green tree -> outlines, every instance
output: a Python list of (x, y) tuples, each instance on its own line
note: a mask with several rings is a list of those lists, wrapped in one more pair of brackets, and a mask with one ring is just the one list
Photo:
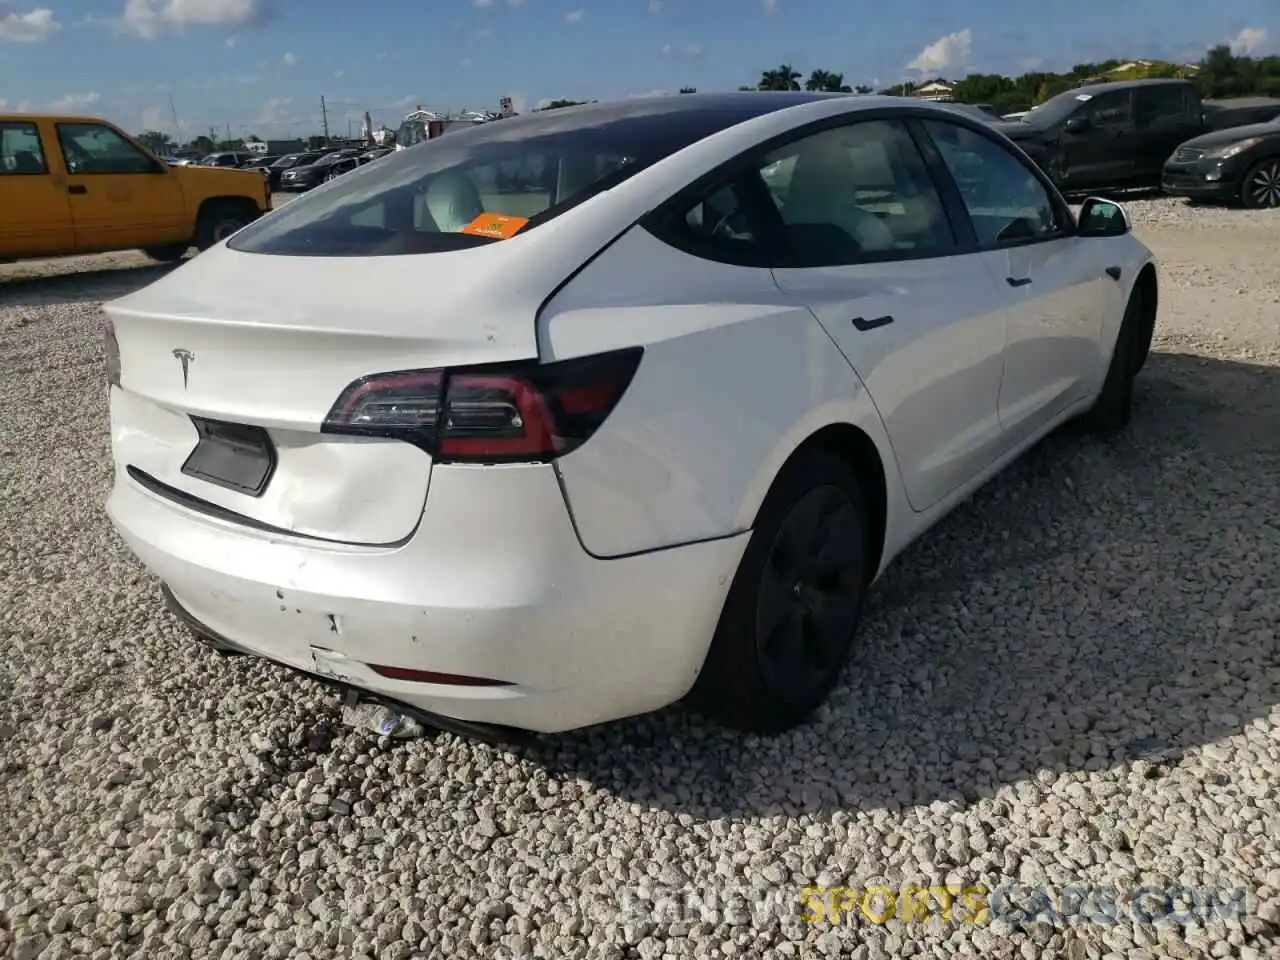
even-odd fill
[(206, 135), (202, 135), (195, 138), (191, 143), (191, 147), (202, 155), (214, 152), (216, 148), (216, 143), (214, 139)]
[(580, 105), (586, 102), (567, 99), (557, 99), (551, 101), (540, 109), (547, 110), (556, 109), (573, 106)]
[(813, 70), (805, 84), (805, 90), (812, 92), (833, 92), (848, 93), (852, 92), (852, 88), (844, 83), (844, 74), (822, 70)]
[(697, 93), (697, 89), (693, 87), (682, 87), (679, 91), (680, 94), (692, 94)]
[(868, 95), (874, 93), (874, 88), (869, 85), (861, 84), (854, 87), (854, 92), (861, 95)]
[(739, 92), (754, 92), (758, 89), (756, 86), (748, 85), (741, 85), (737, 88)]
[(137, 141), (153, 153), (160, 155), (166, 154), (173, 148), (173, 140), (164, 132), (148, 130), (136, 136)]
[(783, 64), (775, 69), (763, 71), (757, 88), (762, 91), (797, 91), (801, 89), (800, 83), (801, 73), (795, 70), (788, 64)]

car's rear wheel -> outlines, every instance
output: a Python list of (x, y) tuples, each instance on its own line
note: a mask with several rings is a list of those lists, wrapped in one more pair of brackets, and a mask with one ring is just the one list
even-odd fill
[(197, 221), (196, 244), (200, 250), (205, 250), (221, 242), (252, 221), (257, 213), (250, 202), (222, 201), (211, 203), (201, 210)]
[(1245, 207), (1256, 209), (1280, 207), (1280, 156), (1264, 159), (1253, 165), (1243, 178), (1241, 190), (1241, 201)]
[(159, 262), (166, 263), (176, 262), (186, 255), (190, 244), (172, 244), (161, 246), (144, 248), (143, 252), (150, 258)]
[(1117, 432), (1125, 428), (1131, 419), (1134, 380), (1140, 363), (1143, 302), (1141, 288), (1135, 288), (1131, 295), (1120, 326), (1103, 387), (1094, 405), (1081, 419), (1085, 427), (1099, 433)]
[(778, 734), (804, 721), (829, 695), (847, 658), (862, 611), (867, 581), (868, 545), (865, 500), (856, 474), (844, 461), (819, 449), (800, 454), (783, 469), (761, 508), (755, 527), (731, 587), (705, 663), (688, 701), (695, 709), (734, 728), (765, 734)]

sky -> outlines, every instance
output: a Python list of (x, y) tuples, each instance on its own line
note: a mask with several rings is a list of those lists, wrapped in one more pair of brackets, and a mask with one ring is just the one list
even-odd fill
[(433, 110), (492, 109), (507, 95), (521, 111), (553, 99), (613, 99), (656, 92), (729, 90), (758, 81), (761, 71), (787, 62), (806, 74), (816, 68), (844, 72), (846, 83), (885, 86), (907, 79), (956, 78), (970, 72), (1018, 73), (1116, 57), (1195, 61), (1213, 44), (1228, 42), (1241, 54), (1280, 53), (1280, 0), (1220, 0), (1213, 4), (1160, 0), (1077, 0), (1042, 3), (1018, 0), (552, 0), (75, 0), (0, 0), (0, 110), (46, 110), (103, 116), (134, 132), (157, 129), (185, 139), (216, 129), (224, 136), (290, 137), (319, 132), (320, 98), (325, 96), (331, 133), (356, 131), (366, 109), (376, 124), (394, 127), (418, 104)]

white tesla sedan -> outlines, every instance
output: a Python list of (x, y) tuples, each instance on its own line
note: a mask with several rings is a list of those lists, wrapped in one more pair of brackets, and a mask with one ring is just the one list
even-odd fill
[(1014, 146), (978, 119), (912, 99), (755, 93), (650, 98), (542, 112), (455, 132), (354, 172), (265, 217), (144, 289), (107, 305), (114, 479), (108, 510), (120, 535), (162, 582), (171, 605), (207, 644), (269, 659), (412, 708), (442, 727), (470, 732), (561, 731), (655, 709), (681, 699), (735, 727), (769, 733), (801, 723), (839, 680), (869, 585), (904, 547), (1046, 433), (1073, 417), (1110, 431), (1128, 422), (1133, 380), (1148, 353), (1158, 303), (1155, 265), (1116, 204), (1091, 199), (1076, 218), (1050, 183)]

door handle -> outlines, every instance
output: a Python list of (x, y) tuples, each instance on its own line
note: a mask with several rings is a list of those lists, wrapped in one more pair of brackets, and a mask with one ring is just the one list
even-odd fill
[(1029, 277), (1023, 278), (1006, 277), (1006, 281), (1010, 287), (1020, 287), (1030, 284), (1033, 280)]
[(890, 315), (886, 315), (869, 320), (859, 317), (852, 318), (852, 323), (855, 328), (861, 332), (865, 332), (894, 323), (894, 318)]
[(1122, 275), (1122, 271), (1121, 267), (1114, 265), (1105, 268), (1105, 272), (1114, 280), (1119, 281)]
[(68, 194), (79, 195), (87, 194), (87, 187), (83, 185), (72, 185), (68, 187)]

